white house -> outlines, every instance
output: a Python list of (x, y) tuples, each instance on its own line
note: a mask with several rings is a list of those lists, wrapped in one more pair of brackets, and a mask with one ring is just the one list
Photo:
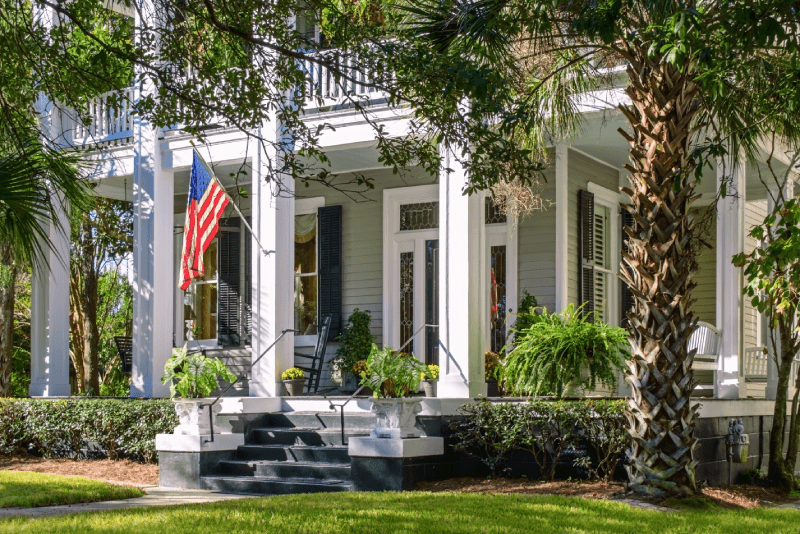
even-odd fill
[[(160, 130), (123, 109), (111, 109), (104, 96), (95, 100), (92, 126), (77, 125), (66, 113), (53, 112), (52, 123), (70, 145), (89, 149), (98, 195), (134, 201), (134, 304), (132, 396), (157, 397), (169, 394), (159, 379), (172, 347), (184, 344), (188, 321), (193, 321), (199, 344), (243, 368), (284, 329), (297, 329), (310, 335), (287, 335), (253, 370), (246, 392), (251, 397), (282, 396), (281, 371), (292, 366), (295, 349), (311, 344), (317, 316), (331, 314), (335, 333), (355, 308), (371, 311), (376, 341), (396, 348), (410, 341), (415, 356), (441, 366), (438, 395), (444, 398), (466, 398), (485, 394), (483, 352), (500, 348), (505, 318), (513, 315), (525, 290), (551, 311), (589, 300), (610, 324), (620, 324), (624, 299), (617, 275), (622, 241), (619, 187), (628, 183), (622, 168), (628, 157), (628, 144), (615, 130), (627, 124), (615, 105), (627, 98), (617, 86), (580, 97), (586, 128), (576, 137), (554, 144), (544, 190), (545, 208), (515, 225), (496, 211), (486, 194), (462, 195), (467, 176), (447, 154), (442, 154), (452, 171), (433, 178), (418, 169), (400, 177), (380, 165), (373, 130), (359, 113), (338, 101), (321, 68), (314, 83), (331, 104), (307, 111), (307, 122), (335, 125), (320, 141), (342, 181), (356, 171), (374, 179), (375, 186), (358, 202), (339, 191), (317, 185), (297, 190), (295, 196), (276, 196), (265, 179), (266, 155), (240, 131), (222, 124), (212, 125), (201, 153), (232, 193), (241, 185), (249, 194), (237, 201), (269, 255), (264, 255), (230, 208), (217, 239), (205, 256), (207, 276), (184, 293), (178, 289), (178, 268), (192, 152), (191, 138), (178, 129)], [(774, 397), (774, 375), (762, 350), (765, 338), (761, 318), (741, 296), (742, 274), (729, 262), (732, 254), (758, 245), (745, 235), (767, 212), (767, 194), (754, 167), (727, 167), (738, 195), (723, 199), (709, 236), (714, 247), (701, 253), (694, 309), (699, 318), (721, 330), (719, 370), (711, 376), (717, 396), (724, 398)], [(51, 273), (33, 282), (31, 396), (68, 396), (68, 279), (66, 266), (51, 260)], [(395, 135), (405, 135), (409, 119), (403, 109), (389, 109), (383, 95), (355, 85), (352, 90), (372, 100), (371, 115)], [(593, 261), (582, 261), (579, 220), (593, 233)], [(702, 181), (700, 206), (710, 203), (721, 176), (711, 174)], [(63, 236), (51, 233), (60, 252), (69, 249)], [(141, 98), (148, 89), (130, 88), (131, 99)], [(228, 175), (246, 169), (236, 185)], [(275, 125), (259, 134), (278, 137)]]

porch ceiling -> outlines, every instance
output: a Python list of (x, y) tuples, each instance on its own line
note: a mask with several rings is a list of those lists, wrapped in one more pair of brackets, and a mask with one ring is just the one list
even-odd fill
[[(618, 111), (610, 110), (586, 115), (582, 132), (573, 137), (569, 142), (571, 146), (593, 157), (621, 170), (623, 165), (628, 162), (628, 151), (629, 145), (617, 130), (621, 128), (629, 132), (627, 120)], [(754, 165), (748, 163), (745, 170), (746, 174), (746, 200), (763, 200), (767, 198), (767, 192), (759, 176), (770, 177), (770, 171), (765, 162), (761, 161)], [(716, 170), (712, 169), (705, 172), (697, 191), (705, 196), (710, 196), (716, 192)], [(787, 166), (781, 162), (774, 162), (773, 166), (777, 172), (786, 172)]]

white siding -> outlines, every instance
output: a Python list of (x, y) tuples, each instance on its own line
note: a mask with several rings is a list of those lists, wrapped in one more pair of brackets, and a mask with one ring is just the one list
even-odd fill
[(535, 212), (523, 220), (518, 227), (518, 258), (519, 298), (522, 298), (524, 290), (535, 296), (539, 305), (546, 307), (549, 311), (553, 311), (555, 307), (555, 229), (556, 207), (552, 204), (555, 200), (555, 170), (551, 168), (544, 172), (547, 180), (541, 189), (541, 194), (544, 201), (545, 210)]
[[(696, 317), (701, 321), (716, 325), (716, 241), (717, 221), (715, 217), (710, 220), (705, 232), (700, 237), (713, 248), (702, 247), (698, 255), (698, 270), (694, 278), (697, 285), (692, 294), (696, 301), (692, 308)], [(702, 222), (709, 208), (701, 207), (698, 211), (697, 220)]]
[[(748, 236), (753, 227), (762, 224), (767, 212), (767, 200), (746, 202), (745, 219), (745, 252), (752, 252), (758, 245), (757, 239)], [(751, 298), (744, 296), (744, 348), (758, 346), (758, 341), (759, 315), (751, 303)]]

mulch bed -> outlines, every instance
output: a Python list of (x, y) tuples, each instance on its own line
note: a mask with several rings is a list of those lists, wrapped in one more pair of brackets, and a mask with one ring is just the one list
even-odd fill
[[(463, 477), (440, 481), (419, 483), (413, 491), (423, 491), (438, 492), (447, 491), (458, 492), (511, 493), (541, 495), (557, 495), (601, 499), (626, 498), (624, 485), (618, 483), (558, 481), (544, 482), (522, 479), (508, 479), (502, 478), (494, 479), (471, 477)], [(723, 508), (754, 508), (760, 506), (768, 506), (797, 500), (775, 489), (756, 485), (737, 484), (731, 487), (703, 487), (703, 494)]]
[(19, 471), (27, 471), (65, 475), (80, 476), (91, 479), (122, 485), (134, 486), (153, 485), (158, 485), (158, 466), (154, 464), (144, 464), (128, 460), (85, 460), (77, 461), (69, 459), (49, 459), (27, 455), (15, 455), (8, 457), (0, 457), (0, 470)]

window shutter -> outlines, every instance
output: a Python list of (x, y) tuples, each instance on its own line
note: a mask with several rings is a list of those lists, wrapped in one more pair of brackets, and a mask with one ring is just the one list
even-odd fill
[(318, 324), (322, 324), (322, 318), (331, 315), (331, 323), (329, 340), (333, 339), (341, 332), (342, 321), (342, 205), (324, 207), (318, 208)]
[(239, 329), (241, 308), (240, 293), (240, 232), (225, 231), (225, 228), (239, 228), (240, 222), (238, 218), (220, 219), (220, 230), (218, 236), (218, 304), (217, 309), (218, 343), (223, 346), (240, 345)]
[[(245, 286), (243, 291), (244, 297), (244, 311), (243, 340), (245, 345), (251, 345), (252, 329), (252, 238), (252, 234), (247, 228), (243, 228), (244, 235), (244, 280)], [(246, 219), (248, 225), (252, 225), (250, 215)]]
[[(634, 305), (634, 299), (627, 283), (621, 279), (620, 286), (621, 290), (620, 303), (620, 313), (621, 311), (620, 324), (623, 327), (627, 327), (629, 323), (627, 316), (627, 312), (633, 309)], [(625, 231), (625, 227), (634, 227), (634, 218), (627, 210), (623, 209), (621, 210), (622, 248), (625, 253), (629, 252), (628, 242), (629, 237)], [(632, 271), (628, 265), (622, 262), (622, 267), (630, 272)]]
[(594, 194), (584, 190), (579, 190), (578, 228), (579, 250), (579, 289), (580, 305), (583, 305), (583, 314), (592, 314), (595, 309), (595, 292), (594, 288), (595, 282), (594, 255), (595, 251), (594, 242)]

